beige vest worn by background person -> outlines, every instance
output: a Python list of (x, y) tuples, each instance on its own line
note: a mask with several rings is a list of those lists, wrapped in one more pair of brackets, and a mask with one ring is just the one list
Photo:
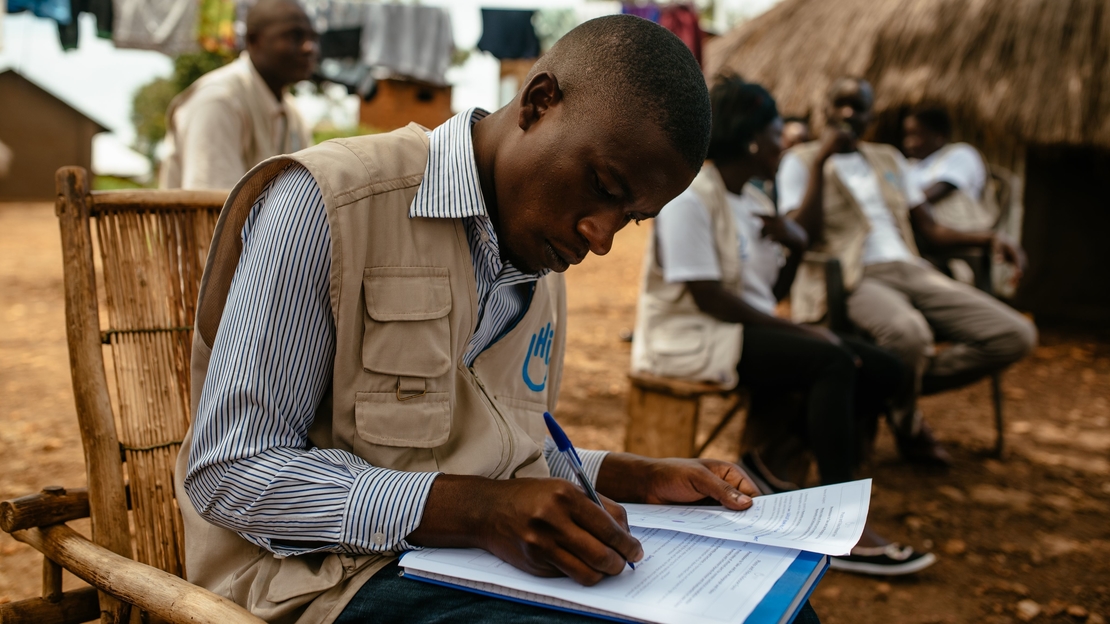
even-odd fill
[[(865, 241), (871, 230), (870, 222), (854, 197), (838, 175), (834, 163), (830, 160), (824, 164), (824, 191), (823, 195), (824, 229), (822, 238), (811, 242), (810, 250), (839, 259), (842, 268), (845, 288), (850, 291), (857, 286), (863, 275), (862, 255)], [(918, 255), (909, 214), (909, 205), (902, 189), (905, 183), (902, 170), (898, 163), (899, 153), (890, 145), (860, 142), (859, 151), (875, 171), (883, 201), (892, 214), (905, 243), (912, 254)], [(793, 321), (801, 323), (816, 323), (823, 319), (827, 310), (824, 266), (818, 263), (802, 262), (791, 290), (791, 306)], [(810, 142), (791, 148), (809, 171), (815, 161), (820, 147), (820, 142)]]
[[(328, 142), (291, 156), (269, 159), (247, 174), (228, 198), (219, 220), (201, 284), (192, 357), (192, 402), (195, 415), (218, 325), (241, 251), (241, 230), (252, 205), (262, 188), (294, 161), (307, 167), (321, 188), (332, 238), (330, 296), (336, 328), (336, 349), (331, 390), (319, 406), (308, 436), (315, 447), (346, 450), (375, 466), (407, 471), (438, 471), (499, 479), (550, 476), (543, 452), (546, 431), (541, 413), (555, 409), (565, 345), (565, 289), (562, 275), (552, 273), (538, 281), (529, 308), (517, 325), (480, 355), (469, 369), (462, 360), (476, 324), (478, 303), (472, 262), (464, 224), (460, 219), (408, 218), (409, 207), (424, 176), (429, 144), (424, 130), (414, 124), (393, 133)], [(321, 553), (280, 559), (229, 531), (205, 522), (192, 506), (182, 486), (193, 432), (190, 428), (177, 463), (175, 486), (185, 522), (187, 580), (234, 600), (270, 622), (332, 622), (364, 581), (390, 561), (386, 556), (352, 556)]]
[[(656, 237), (653, 233), (645, 251), (632, 352), (632, 371), (686, 380), (715, 382), (730, 388), (735, 386), (738, 380), (736, 367), (742, 354), (742, 325), (719, 321), (698, 308), (688, 288), (683, 283), (667, 283), (658, 257)], [(742, 291), (742, 270), (735, 220), (727, 202), (725, 184), (712, 162), (706, 162), (690, 187), (708, 210), (723, 287), (739, 296)], [(749, 184), (744, 191), (763, 203), (769, 214), (774, 214), (774, 206), (762, 192)]]
[(202, 90), (215, 94), (227, 106), (226, 114), (237, 116), (240, 120), (243, 164), (248, 170), (267, 158), (300, 150), (312, 144), (311, 133), (298, 111), (292, 96), (285, 92), (281, 102), (286, 124), (284, 139), (281, 144), (276, 144), (274, 138), (274, 122), (271, 112), (278, 104), (244, 51), (237, 60), (202, 76), (171, 101), (166, 113), (166, 136), (169, 153), (162, 164), (159, 174), (159, 188), (182, 188), (183, 166), (174, 116), (177, 110)]

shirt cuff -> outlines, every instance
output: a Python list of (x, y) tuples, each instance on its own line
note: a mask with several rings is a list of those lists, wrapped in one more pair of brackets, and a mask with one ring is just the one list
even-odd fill
[(371, 468), (356, 477), (345, 512), (346, 524), (343, 535), (344, 551), (360, 554), (369, 554), (405, 551), (419, 549), (404, 539), (419, 527), (432, 484), (440, 473), (404, 472), (379, 468)]
[[(578, 480), (570, 464), (558, 450), (552, 438), (545, 438), (544, 454), (552, 477), (561, 478), (577, 484)], [(598, 473), (603, 462), (609, 451), (587, 450), (578, 449), (577, 452), (587, 476), (592, 484), (596, 485)]]

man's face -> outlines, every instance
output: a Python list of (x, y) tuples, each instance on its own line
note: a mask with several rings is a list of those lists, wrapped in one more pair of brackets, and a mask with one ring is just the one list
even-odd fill
[(904, 136), (903, 141), (903, 148), (905, 155), (911, 158), (923, 159), (943, 147), (946, 142), (945, 137), (924, 127), (912, 114), (903, 121)]
[(873, 94), (869, 83), (853, 80), (844, 80), (831, 92), (826, 113), (828, 119), (831, 124), (845, 124), (850, 127), (857, 137), (861, 137), (872, 121)]
[(252, 61), (259, 73), (270, 83), (279, 82), (283, 87), (309, 78), (315, 69), (317, 57), (317, 35), (303, 10), (294, 4), (290, 3), (274, 9), (278, 14), (248, 40), (248, 51)]
[(567, 106), (561, 103), (548, 108), (541, 119), (513, 136), (495, 165), (494, 176), (497, 210), (497, 228), (503, 255), (518, 268), (532, 273), (545, 268), (560, 272), (582, 261), (590, 251), (600, 256), (609, 252), (615, 234), (629, 222), (655, 217), (664, 205), (688, 187), (696, 173), (687, 166), (659, 128), (649, 121), (638, 125), (606, 110), (576, 111), (568, 114)]

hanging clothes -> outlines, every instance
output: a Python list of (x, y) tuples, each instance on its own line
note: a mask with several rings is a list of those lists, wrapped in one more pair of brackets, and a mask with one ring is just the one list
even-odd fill
[(36, 16), (53, 20), (60, 25), (69, 25), (75, 17), (71, 11), (69, 0), (7, 0), (7, 13), (17, 13), (30, 10)]
[(110, 39), (112, 35), (114, 14), (111, 0), (70, 0), (70, 11), (73, 18), (68, 25), (58, 24), (59, 38), (63, 50), (72, 50), (77, 48), (79, 43), (79, 14), (85, 12), (93, 14), (96, 19), (97, 37)]
[(237, 11), (237, 0), (202, 0), (200, 6), (199, 17), (197, 25), (197, 37), (200, 45), (207, 51), (229, 53), (237, 50), (237, 36), (235, 26)]
[(658, 23), (660, 19), (660, 9), (658, 5), (652, 3), (641, 5), (626, 3), (622, 5), (622, 13), (632, 15), (646, 19), (653, 22)]
[(366, 3), (362, 26), (361, 55), (363, 65), (383, 69), (393, 74), (436, 85), (446, 85), (445, 73), (450, 65), (454, 44), (449, 14), (443, 8), (424, 6), (392, 4)]
[(319, 58), (324, 59), (356, 59), (360, 57), (362, 30), (362, 26), (355, 28), (343, 28), (331, 30), (320, 33), (318, 42)]
[(704, 34), (700, 27), (698, 14), (692, 5), (668, 5), (660, 10), (659, 23), (677, 36), (690, 48), (699, 64), (702, 65), (702, 49)]
[(534, 11), (528, 10), (493, 9), (482, 8), (483, 33), (477, 45), (478, 49), (489, 53), (499, 59), (525, 59), (538, 58), (540, 51), (540, 43), (532, 23)]
[(196, 34), (198, 3), (188, 0), (112, 0), (115, 17), (113, 40), (117, 48), (129, 48), (155, 50), (173, 56), (199, 49)]

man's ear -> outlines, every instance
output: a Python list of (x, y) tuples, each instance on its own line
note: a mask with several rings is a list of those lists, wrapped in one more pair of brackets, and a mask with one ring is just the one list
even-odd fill
[(562, 98), (562, 93), (555, 75), (547, 70), (534, 75), (522, 90), (519, 97), (518, 127), (526, 131), (541, 119), (550, 108), (561, 102)]

